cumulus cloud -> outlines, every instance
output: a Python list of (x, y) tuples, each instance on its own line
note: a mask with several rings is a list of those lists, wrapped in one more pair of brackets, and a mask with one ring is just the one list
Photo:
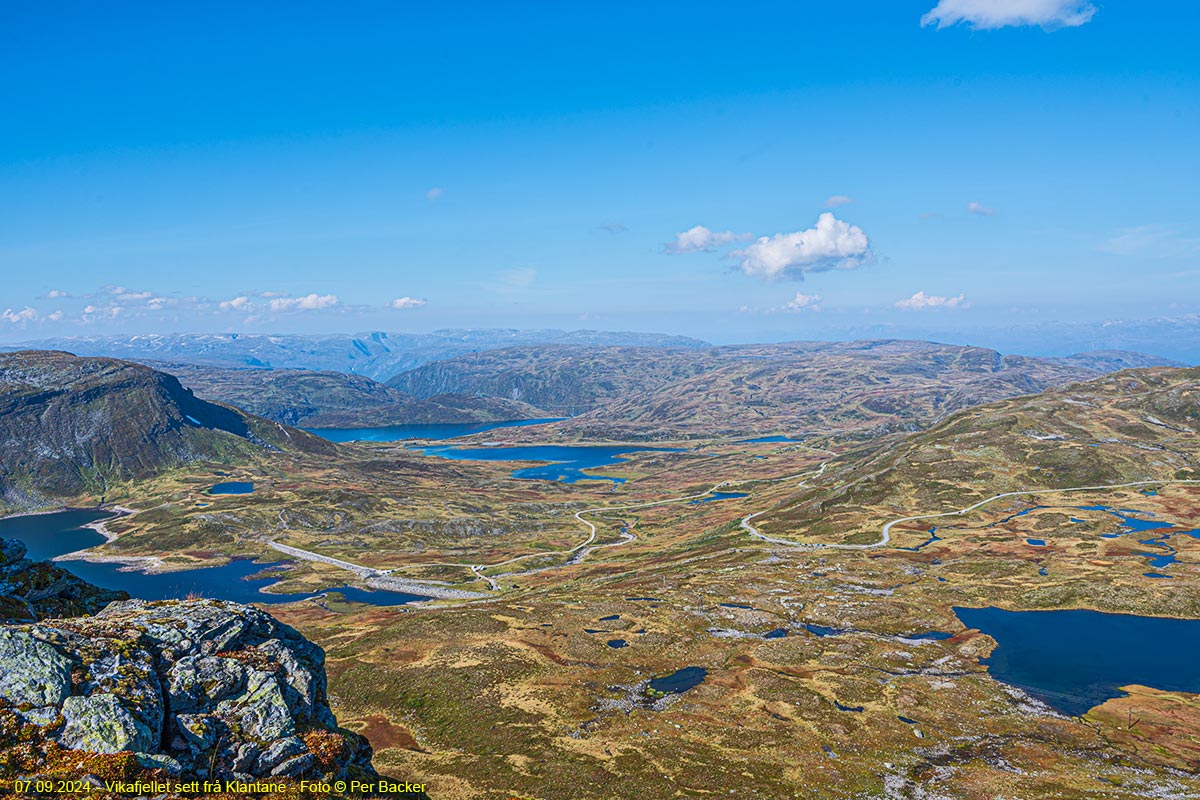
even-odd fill
[(52, 299), (58, 299), (71, 297), (70, 293), (66, 291), (57, 289), (52, 289), (47, 293), (46, 297)]
[(749, 234), (737, 234), (731, 231), (718, 232), (713, 231), (702, 225), (698, 225), (688, 230), (677, 234), (676, 241), (665, 244), (663, 249), (665, 253), (675, 255), (702, 252), (710, 252), (726, 245), (752, 238)]
[(971, 202), (967, 204), (967, 211), (972, 214), (987, 216), (993, 216), (997, 213), (995, 209), (985, 206), (981, 203), (977, 202)]
[(427, 190), (426, 195), (427, 200), (431, 201), (435, 201), (441, 198), (445, 192), (444, 188), (440, 187), (433, 187)]
[(746, 275), (771, 279), (786, 278), (801, 281), (805, 273), (841, 269), (854, 269), (870, 262), (873, 257), (867, 236), (861, 228), (838, 219), (830, 212), (821, 213), (815, 226), (806, 230), (760, 238), (742, 250), (734, 251), (732, 255), (740, 259), (739, 267)]
[(934, 25), (940, 29), (963, 23), (974, 29), (986, 30), (1010, 27), (1039, 26), (1047, 30), (1084, 25), (1091, 20), (1097, 11), (1096, 6), (1085, 0), (939, 0), (936, 6), (921, 18), (922, 27)]
[(221, 302), (217, 305), (221, 310), (228, 311), (249, 310), (252, 306), (252, 301), (246, 296), (238, 296)]
[(314, 292), (300, 297), (283, 297), (272, 299), (267, 306), (271, 312), (289, 312), (319, 310), (333, 308), (340, 305), (339, 299), (335, 294), (319, 295)]
[(965, 299), (963, 294), (953, 297), (927, 295), (924, 291), (919, 291), (910, 297), (896, 302), (895, 307), (904, 310), (927, 310), (943, 308), (968, 308), (970, 304)]
[(400, 310), (404, 310), (416, 308), (426, 305), (426, 301), (406, 296), (393, 300), (390, 305), (393, 309)]
[(89, 323), (98, 320), (115, 319), (123, 313), (122, 307), (115, 305), (102, 306), (93, 304), (89, 304), (81, 311), (80, 322)]
[(826, 199), (825, 206), (829, 208), (837, 208), (854, 202), (853, 198), (845, 195), (834, 195)]
[(0, 318), (9, 323), (21, 325), (38, 320), (40, 316), (39, 312), (35, 309), (26, 305), (23, 309), (16, 311), (12, 308), (7, 308), (0, 314)]
[(783, 310), (788, 312), (817, 311), (821, 310), (822, 295), (816, 294), (808, 295), (797, 292), (792, 300), (783, 305)]

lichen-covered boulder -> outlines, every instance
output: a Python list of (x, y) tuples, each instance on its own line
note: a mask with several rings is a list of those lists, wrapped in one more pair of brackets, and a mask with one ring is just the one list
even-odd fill
[(86, 696), (69, 696), (62, 702), (61, 711), (64, 722), (57, 734), (57, 742), (70, 749), (110, 754), (125, 751), (150, 753), (157, 749), (156, 733), (142, 722), (113, 694), (99, 692)]
[(32, 625), (0, 627), (0, 749), (7, 730), (13, 741), (42, 740), (54, 749), (103, 754), (132, 753), (143, 767), (190, 778), (239, 779), (373, 776), (368, 743), (355, 733), (339, 730), (327, 701), (323, 650), (293, 629), (254, 607), (209, 600), (156, 602), (130, 601), (113, 603), (96, 616), (51, 620)]
[(49, 644), (40, 640), (26, 630), (0, 628), (0, 703), (12, 706), (32, 706), (37, 707), (61, 704), (70, 693), (70, 661)]

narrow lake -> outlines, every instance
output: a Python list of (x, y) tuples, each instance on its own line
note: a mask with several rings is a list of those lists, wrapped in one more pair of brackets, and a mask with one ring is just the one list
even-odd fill
[[(447, 444), (443, 445), (412, 445), (411, 449), (418, 450), (428, 456), (457, 460), (506, 461), (546, 461), (546, 465), (515, 470), (510, 474), (517, 479), (547, 480), (571, 483), (583, 480), (596, 480), (623, 483), (623, 478), (587, 474), (585, 470), (615, 465), (626, 461), (619, 455), (641, 451), (678, 452), (672, 449), (629, 445), (544, 445), (480, 447), (462, 447)], [(334, 442), (364, 441), (443, 441), (470, 434), (503, 428), (524, 427), (558, 421), (562, 418), (553, 418), (504, 422), (430, 425), (405, 425), (375, 428), (349, 429), (305, 429)]]
[(966, 627), (977, 629), (993, 637), (999, 644), (991, 656), (983, 661), (995, 678), (1020, 688), (1063, 713), (1078, 716), (1109, 699), (1123, 695), (1120, 686), (1137, 684), (1168, 691), (1200, 693), (1200, 621), (1103, 613), (1085, 610), (1011, 612), (996, 608), (955, 608), (954, 612)]
[[(277, 580), (269, 572), (286, 568), (281, 563), (256, 563), (248, 559), (239, 559), (222, 566), (160, 574), (148, 574), (138, 571), (121, 571), (122, 564), (79, 561), (56, 562), (62, 567), (81, 578), (99, 587), (125, 591), (135, 598), (147, 600), (181, 599), (195, 596), (246, 603), (272, 604), (298, 601), (317, 596), (313, 593), (291, 594), (266, 593), (261, 590)], [(0, 539), (18, 539), (26, 545), (28, 559), (45, 560), (103, 543), (105, 537), (83, 525), (113, 516), (107, 512), (92, 510), (70, 510), (48, 514), (0, 519)], [(428, 599), (406, 593), (366, 590), (343, 585), (319, 594), (338, 594), (348, 601), (385, 606), (396, 605)], [(264, 571), (268, 571), (265, 577), (248, 578)]]
[(566, 483), (574, 483), (581, 480), (597, 480), (624, 483), (624, 478), (587, 474), (585, 470), (616, 465), (627, 461), (619, 455), (642, 451), (665, 452), (682, 452), (677, 449), (627, 445), (578, 446), (574, 445), (539, 445), (504, 447), (458, 447), (450, 445), (411, 446), (428, 456), (459, 460), (506, 461), (545, 461), (549, 464), (514, 470), (511, 474), (513, 478), (558, 481)]

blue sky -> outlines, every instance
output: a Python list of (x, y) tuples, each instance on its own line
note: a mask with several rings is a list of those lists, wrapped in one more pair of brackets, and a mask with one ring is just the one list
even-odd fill
[(1192, 4), (1041, 0), (883, 0), (876, 2), (702, 3), (7, 3), (0, 10), (0, 328), (0, 341), (107, 332), (428, 330), (441, 327), (581, 327), (678, 332), (718, 341), (826, 337), (884, 326), (899, 333), (961, 332), (1022, 323), (1187, 317), (1200, 312), (1200, 103), (1199, 10)]

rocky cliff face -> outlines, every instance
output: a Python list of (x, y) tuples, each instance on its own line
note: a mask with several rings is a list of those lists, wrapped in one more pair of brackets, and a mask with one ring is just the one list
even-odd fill
[(129, 599), (128, 593), (101, 589), (48, 562), (33, 562), (25, 558), (26, 548), (19, 540), (0, 540), (0, 622), (37, 621), (48, 617), (93, 614), (113, 601)]
[(323, 651), (296, 631), (253, 607), (214, 600), (171, 602), (116, 601), (95, 616), (0, 627), (0, 765), (17, 774), (67, 774), (78, 779), (81, 763), (95, 767), (97, 754), (110, 756), (104, 768), (125, 777), (157, 769), (175, 776), (224, 780), (374, 777), (367, 740), (338, 728), (327, 701)]
[(62, 498), (101, 492), (112, 482), (143, 478), (197, 461), (242, 462), (268, 450), (321, 453), (334, 451), (333, 445), (307, 433), (243, 413), (236, 409), (198, 399), (172, 376), (135, 364), (103, 358), (80, 358), (67, 353), (47, 351), (25, 351), (0, 355), (0, 504), (23, 509), (49, 505)]

